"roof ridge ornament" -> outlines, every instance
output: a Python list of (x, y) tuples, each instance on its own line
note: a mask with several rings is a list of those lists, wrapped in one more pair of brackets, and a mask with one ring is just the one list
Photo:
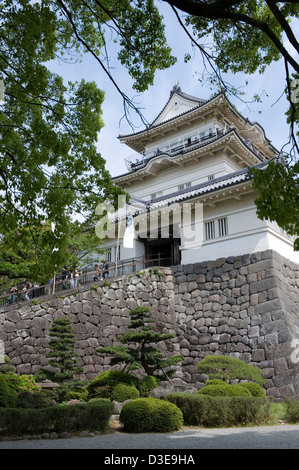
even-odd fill
[(170, 97), (175, 93), (181, 93), (182, 91), (178, 81), (176, 81), (176, 83), (173, 87), (170, 93)]

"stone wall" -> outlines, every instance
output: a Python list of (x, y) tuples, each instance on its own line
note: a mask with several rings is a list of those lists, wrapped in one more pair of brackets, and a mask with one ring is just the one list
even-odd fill
[(299, 333), (299, 313), (298, 309), (299, 267), (272, 251), (272, 249), (261, 253), (224, 259), (186, 266), (178, 266), (174, 268), (176, 315), (176, 319), (180, 332), (178, 336), (181, 352), (185, 355), (184, 368), (184, 380), (196, 380), (196, 363), (207, 354), (229, 354), (260, 367), (267, 381), (266, 386), (268, 394), (278, 398), (286, 396), (299, 396), (299, 372), (297, 356)]
[(96, 284), (66, 291), (65, 296), (58, 295), (41, 298), (36, 306), (29, 302), (24, 303), (16, 310), (7, 307), (0, 310), (0, 339), (4, 342), (5, 352), (11, 359), (18, 373), (36, 373), (40, 367), (46, 367), (49, 338), (49, 329), (54, 318), (68, 315), (73, 322), (77, 336), (77, 351), (84, 370), (84, 376), (91, 379), (101, 371), (109, 369), (109, 358), (96, 352), (96, 348), (117, 343), (130, 321), (129, 310), (138, 305), (150, 306), (160, 332), (172, 332), (176, 337), (161, 345), (166, 354), (183, 354), (184, 360), (177, 366), (173, 382), (177, 385), (187, 384), (199, 388), (203, 386), (203, 377), (197, 373), (197, 364), (206, 354), (229, 354), (260, 367), (266, 379), (267, 393), (276, 397), (299, 396), (299, 346), (299, 314), (298, 309), (299, 267), (270, 250), (264, 252), (188, 265), (160, 269), (160, 274), (155, 274), (149, 269), (139, 274), (111, 280), (110, 285)]

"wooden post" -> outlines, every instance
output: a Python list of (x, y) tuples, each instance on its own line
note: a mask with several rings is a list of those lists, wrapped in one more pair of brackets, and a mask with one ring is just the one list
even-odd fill
[(117, 276), (118, 262), (119, 245), (120, 234), (121, 222), (121, 215), (119, 218), (118, 227), (117, 244), (116, 252), (115, 269), (115, 276)]
[[(54, 271), (53, 284), (52, 294), (56, 293), (55, 292), (55, 288), (56, 278), (56, 271)], [(55, 267), (56, 269), (56, 264)]]

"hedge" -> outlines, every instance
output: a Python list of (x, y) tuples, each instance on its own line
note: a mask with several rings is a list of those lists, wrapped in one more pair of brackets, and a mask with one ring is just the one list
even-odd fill
[(12, 409), (10, 408), (0, 409), (0, 435), (9, 435), (38, 434), (48, 432), (74, 432), (81, 431), (86, 429), (104, 432), (108, 427), (109, 420), (114, 410), (113, 405), (110, 400), (102, 399), (93, 404), (83, 405), (78, 405), (58, 406), (49, 408), (23, 409)]
[(266, 421), (270, 416), (270, 407), (271, 399), (264, 397), (214, 397), (206, 395), (181, 393), (175, 393), (164, 396), (164, 399), (176, 405), (182, 411), (185, 425), (191, 425), (207, 427), (229, 427), (234, 426), (260, 424)]
[(180, 409), (172, 403), (163, 400), (152, 398), (139, 398), (124, 405), (121, 411), (120, 417), (120, 421), (124, 426), (125, 431), (138, 433), (141, 432), (170, 432), (179, 429), (183, 424), (183, 415)]

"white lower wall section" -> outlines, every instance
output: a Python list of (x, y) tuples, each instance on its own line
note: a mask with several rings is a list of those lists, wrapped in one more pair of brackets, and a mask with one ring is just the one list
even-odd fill
[(132, 248), (124, 248), (121, 241), (121, 259), (123, 260), (133, 258), (138, 258), (144, 256), (144, 243), (141, 242), (135, 239), (134, 242), (134, 247)]
[(292, 242), (267, 226), (264, 229), (235, 235), (202, 242), (202, 246), (190, 248), (181, 247), (182, 264), (186, 264), (211, 260), (213, 260), (224, 257), (242, 255), (262, 251), (269, 249), (274, 250), (283, 256), (295, 262), (299, 263), (299, 253), (293, 250)]

